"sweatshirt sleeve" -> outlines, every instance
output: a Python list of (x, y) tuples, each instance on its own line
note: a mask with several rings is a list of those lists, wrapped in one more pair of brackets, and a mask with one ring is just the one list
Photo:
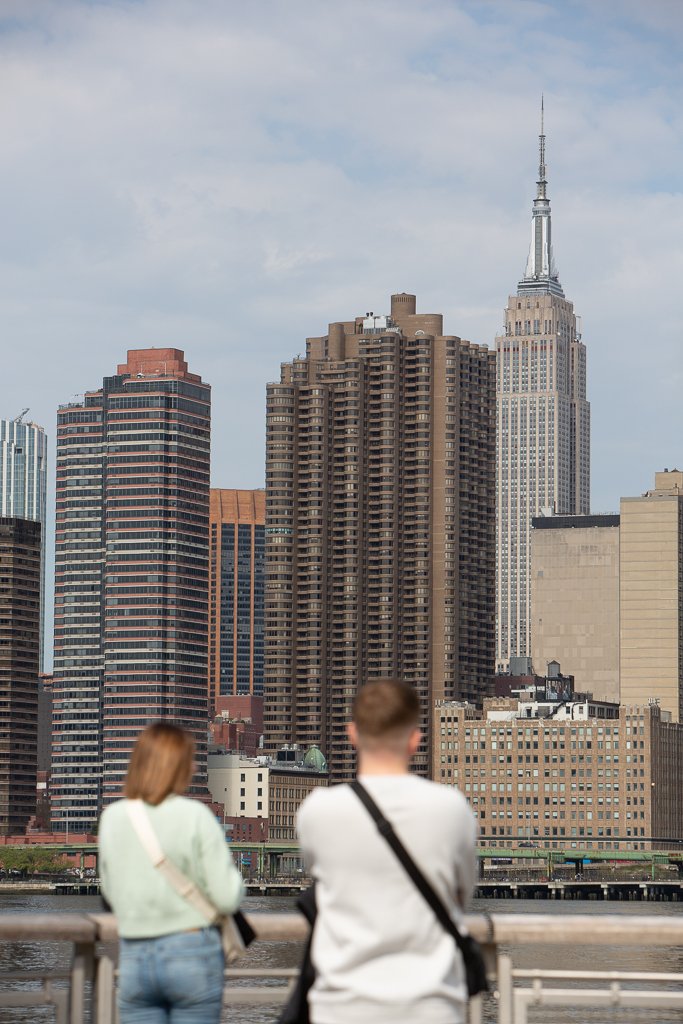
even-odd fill
[(201, 815), (201, 824), (199, 832), (199, 850), (200, 868), (204, 883), (202, 887), (207, 897), (221, 913), (229, 914), (237, 910), (245, 893), (243, 880), (233, 861), (232, 855), (221, 828), (208, 809), (202, 808), (207, 812)]
[(466, 908), (471, 901), (476, 885), (478, 873), (476, 846), (478, 830), (476, 818), (463, 796), (458, 818), (458, 829), (457, 886), (458, 896), (462, 909)]
[(299, 808), (296, 819), (297, 832), (301, 854), (306, 868), (309, 873), (313, 870), (315, 861), (313, 849), (313, 838), (312, 834), (316, 817), (315, 806), (318, 796), (318, 790), (314, 789), (304, 800)]
[(110, 902), (109, 879), (108, 850), (108, 839), (109, 835), (108, 822), (108, 818), (105, 810), (101, 817), (98, 832), (98, 856), (97, 863), (101, 894)]

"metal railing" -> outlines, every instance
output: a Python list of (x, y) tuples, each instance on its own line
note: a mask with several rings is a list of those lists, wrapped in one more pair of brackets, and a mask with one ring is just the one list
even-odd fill
[[(502, 914), (488, 918), (478, 915), (467, 917), (468, 930), (483, 944), (494, 999), (487, 997), (486, 1017), (501, 1024), (526, 1024), (530, 1008), (559, 1006), (628, 1007), (683, 1010), (683, 973), (637, 971), (520, 969), (513, 966), (513, 952), (529, 945), (600, 947), (683, 947), (683, 917), (608, 915), (562, 915)], [(109, 914), (23, 914), (3, 914), (0, 918), (0, 941), (70, 943), (72, 947), (71, 968), (56, 972), (16, 971), (0, 973), (0, 1007), (52, 1006), (57, 1024), (116, 1024), (115, 992), (117, 931), (115, 918)], [(276, 1006), (284, 1002), (296, 969), (250, 968), (248, 953), (240, 966), (226, 969), (226, 1001), (231, 1005), (242, 1004)], [(309, 927), (298, 914), (253, 913), (248, 916), (260, 942), (304, 941)], [(484, 1000), (479, 997), (470, 1002), (469, 1024), (483, 1024)]]

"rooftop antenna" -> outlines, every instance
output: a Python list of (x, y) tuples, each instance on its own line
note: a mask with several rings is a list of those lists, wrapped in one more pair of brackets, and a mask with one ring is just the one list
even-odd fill
[(545, 152), (544, 115), (544, 97), (542, 93), (541, 108), (541, 120), (539, 140), (539, 168), (538, 191), (537, 198), (546, 198), (546, 188), (547, 182), (546, 175)]

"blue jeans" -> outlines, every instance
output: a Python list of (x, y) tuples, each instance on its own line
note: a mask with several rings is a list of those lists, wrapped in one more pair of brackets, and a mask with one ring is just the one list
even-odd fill
[(219, 1024), (220, 1020), (224, 982), (224, 961), (220, 933), (217, 929), (207, 928), (193, 932), (182, 932), (151, 939), (120, 940), (118, 1002), (121, 1024)]

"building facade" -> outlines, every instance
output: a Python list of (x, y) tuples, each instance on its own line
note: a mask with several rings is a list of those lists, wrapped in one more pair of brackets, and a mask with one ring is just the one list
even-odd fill
[(276, 761), (271, 765), (268, 777), (268, 800), (270, 811), (268, 822), (268, 838), (271, 842), (298, 843), (299, 839), (296, 828), (296, 817), (300, 807), (308, 795), (319, 786), (329, 785), (327, 767), (318, 766), (305, 760), (300, 764), (280, 764)]
[(272, 751), (285, 744), (319, 745), (328, 759), (332, 780), (351, 778), (355, 759), (344, 732), (358, 684), (373, 677), (397, 676), (414, 683), (423, 701), (425, 741), (417, 756), (417, 770), (430, 773), (430, 709), (434, 699), (458, 696), (480, 701), (491, 682), (494, 652), (495, 356), (490, 350), (444, 334), (441, 315), (416, 313), (415, 295), (392, 295), (390, 316), (369, 314), (331, 325), (326, 336), (307, 339), (306, 355), (282, 366), (280, 382), (268, 385), (266, 455), (266, 664), (264, 729), (266, 746)]
[(531, 657), (530, 570), (529, 572), (531, 519), (546, 509), (557, 514), (589, 514), (590, 461), (590, 409), (586, 397), (586, 351), (572, 303), (565, 298), (554, 261), (545, 162), (545, 136), (541, 126), (540, 163), (536, 197), (533, 204), (531, 245), (525, 273), (514, 296), (510, 296), (505, 313), (504, 334), (496, 338), (497, 384), (497, 662), (505, 666), (511, 657)]
[(195, 733), (199, 776), (206, 771), (209, 463), (210, 455), (210, 387), (189, 371), (182, 352), (175, 349), (129, 350), (127, 361), (96, 391), (87, 393), (82, 401), (61, 407), (58, 414), (56, 518), (55, 646), (53, 700), (52, 818), (55, 831), (84, 831), (93, 827), (104, 804), (119, 796), (132, 745), (139, 731), (154, 720), (169, 719)]
[(620, 672), (621, 701), (631, 703), (642, 703), (655, 696), (664, 710), (669, 711), (674, 722), (683, 722), (683, 472), (678, 470), (656, 473), (654, 489), (639, 497), (622, 498), (620, 505)]
[(0, 520), (0, 836), (23, 832), (36, 809), (39, 645), (40, 626), (41, 544), (41, 523), (21, 518), (2, 516)]
[(26, 424), (20, 416), (12, 420), (0, 420), (0, 516), (28, 519), (44, 523), (46, 515), (47, 450), (47, 439), (43, 428), (31, 422)]
[(208, 755), (208, 786), (213, 802), (223, 805), (226, 819), (240, 817), (252, 819), (261, 818), (267, 820), (269, 815), (268, 790), (269, 768), (266, 758), (251, 758), (239, 753), (228, 753), (221, 751), (210, 751)]
[(672, 841), (683, 841), (683, 728), (654, 702), (639, 707), (587, 700), (567, 702), (491, 698), (484, 702), (484, 714), (462, 703), (446, 702), (435, 706), (435, 758), (439, 763), (440, 782), (461, 788), (479, 819), (480, 841), (503, 847), (532, 844), (545, 848), (645, 849), (670, 847)]
[(209, 663), (209, 701), (213, 708), (220, 697), (245, 694), (262, 696), (264, 672), (265, 506), (265, 490), (210, 489)]
[[(241, 834), (240, 821), (248, 823), (247, 830), (270, 839), (297, 843), (296, 816), (303, 799), (317, 786), (328, 786), (328, 774), (326, 761), (317, 746), (304, 753), (297, 746), (279, 750), (274, 758), (262, 757), (250, 758), (240, 754), (211, 750), (208, 756), (208, 782), (213, 802), (223, 806), (223, 819), (235, 840)], [(264, 826), (258, 826), (261, 819)]]
[(249, 757), (255, 757), (262, 753), (263, 723), (263, 698), (249, 695), (219, 697), (211, 714), (211, 720), (209, 728), (209, 742), (211, 746), (230, 752), (237, 752)]
[(605, 701), (619, 702), (619, 515), (596, 515), (592, 516), (553, 516), (532, 518), (531, 543), (531, 634), (535, 668), (544, 671), (549, 661), (557, 660), (575, 679), (577, 689)]
[(42, 526), (40, 612), (40, 671), (44, 663), (45, 579), (45, 547), (47, 468), (47, 438), (43, 428), (31, 422), (23, 422), (26, 411), (11, 421), (0, 419), (0, 517), (16, 517), (40, 522)]

